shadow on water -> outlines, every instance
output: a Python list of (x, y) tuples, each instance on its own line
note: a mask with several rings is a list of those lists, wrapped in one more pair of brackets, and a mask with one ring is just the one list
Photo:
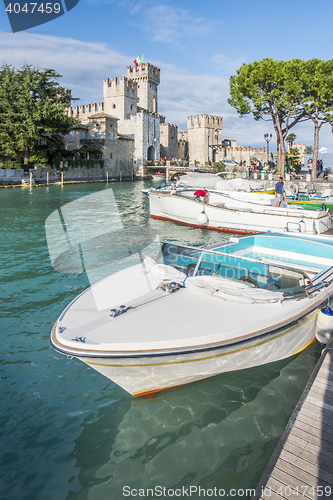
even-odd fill
[[(112, 405), (101, 408), (93, 421), (85, 422), (82, 432), (75, 442), (75, 449), (72, 456), (76, 458), (76, 465), (80, 470), (77, 478), (81, 487), (69, 492), (67, 500), (133, 498), (150, 488), (149, 498), (171, 498), (172, 490), (177, 490), (178, 498), (187, 498), (186, 489), (202, 488), (207, 491), (215, 488), (227, 490), (255, 488), (311, 372), (319, 354), (317, 346), (313, 346), (305, 352), (293, 358), (259, 367), (222, 375), (162, 393), (153, 400), (132, 399), (129, 408), (120, 412)], [(162, 487), (169, 491), (169, 495), (161, 495)], [(239, 498), (252, 496), (241, 494)], [(198, 498), (193, 492), (192, 498)]]

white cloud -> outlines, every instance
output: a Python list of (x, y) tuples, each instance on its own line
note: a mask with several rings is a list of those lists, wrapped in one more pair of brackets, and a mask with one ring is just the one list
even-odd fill
[(155, 42), (162, 42), (174, 45), (177, 44), (178, 49), (181, 48), (180, 44), (180, 40), (191, 39), (196, 39), (206, 37), (210, 34), (213, 27), (219, 23), (203, 17), (195, 16), (191, 10), (165, 3), (154, 3), (150, 1), (132, 1), (128, 0), (121, 3), (127, 7), (129, 13), (135, 17), (135, 27), (143, 31), (149, 38)]
[[(132, 63), (132, 59), (115, 51), (105, 43), (96, 43), (84, 42), (70, 38), (65, 38), (24, 32), (13, 34), (0, 31), (0, 51), (2, 62), (18, 67), (25, 63), (42, 68), (52, 68), (63, 76), (59, 83), (65, 87), (72, 89), (72, 95), (81, 99), (82, 104), (98, 102), (102, 99), (102, 79), (126, 75), (126, 66)], [(177, 66), (161, 61), (149, 61), (161, 68), (161, 83), (159, 87), (159, 112), (166, 116), (166, 121), (177, 125), (179, 130), (186, 131), (186, 117), (192, 115), (209, 114), (223, 116), (223, 137), (236, 140), (239, 145), (258, 147), (265, 147), (264, 133), (273, 133), (272, 146), (276, 144), (275, 135), (271, 122), (256, 122), (251, 116), (241, 119), (236, 112), (227, 102), (229, 95), (229, 79), (226, 75), (228, 71), (222, 71), (220, 75), (196, 74), (185, 72)], [(313, 125), (309, 122), (297, 126), (292, 130), (297, 136), (296, 142), (313, 145)], [(328, 125), (324, 125), (320, 134), (320, 145), (332, 149), (332, 128)], [(240, 66), (240, 60), (235, 61), (222, 55), (218, 55), (221, 66), (226, 66), (230, 69)]]
[(74, 97), (82, 98), (82, 103), (96, 102), (102, 98), (102, 79), (122, 75), (129, 62), (127, 57), (112, 50), (107, 44), (84, 42), (70, 38), (65, 38), (28, 33), (24, 32), (13, 34), (0, 31), (0, 50), (2, 62), (19, 68), (25, 63), (42, 68), (52, 68), (64, 77), (59, 81), (61, 85), (71, 89)]

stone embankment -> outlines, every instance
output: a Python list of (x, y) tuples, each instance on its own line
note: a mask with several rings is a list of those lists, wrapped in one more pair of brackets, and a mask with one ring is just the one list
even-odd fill
[(65, 183), (68, 182), (72, 183), (77, 182), (105, 182), (109, 180), (134, 180), (134, 172), (119, 173), (118, 177), (112, 177), (106, 168), (102, 167), (98, 164), (97, 164), (92, 167), (69, 167), (63, 170), (59, 170), (54, 168), (40, 168), (30, 169), (28, 173), (21, 169), (0, 169), (0, 187), (19, 186), (33, 185), (35, 186), (39, 185)]
[[(120, 171), (118, 177), (111, 177), (107, 169), (97, 164), (91, 168), (83, 167), (69, 167), (63, 171), (53, 168), (49, 169), (43, 168), (36, 168), (26, 172), (22, 169), (0, 169), (0, 187), (14, 186), (41, 185), (49, 184), (91, 182), (105, 182), (113, 180), (135, 180), (143, 177), (138, 177), (133, 170), (131, 172), (127, 171), (126, 175)], [(310, 179), (309, 175), (303, 174), (289, 180), (288, 175), (284, 181), (287, 196), (296, 192), (305, 193), (314, 189), (319, 195), (328, 189), (333, 189), (333, 174), (328, 175), (328, 181), (320, 177), (316, 179)], [(238, 176), (252, 180), (261, 182), (266, 190), (274, 188), (279, 176), (270, 174), (253, 173), (248, 178), (248, 172), (239, 172)], [(177, 172), (181, 174), (193, 172), (194, 168), (178, 168), (170, 165), (168, 172), (169, 176)], [(154, 171), (166, 169), (166, 166), (155, 166)], [(147, 171), (145, 175), (150, 175), (153, 171)], [(235, 175), (230, 172), (231, 177)], [(200, 165), (196, 167), (200, 169)]]

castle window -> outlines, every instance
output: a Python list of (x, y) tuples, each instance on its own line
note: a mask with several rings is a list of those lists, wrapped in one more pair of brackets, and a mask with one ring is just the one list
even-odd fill
[(112, 132), (110, 132), (110, 140), (114, 140), (114, 133)]
[(70, 133), (70, 142), (75, 142), (75, 133), (76, 132), (72, 131)]
[(116, 107), (116, 105), (114, 103), (112, 107), (115, 109)]
[(113, 153), (110, 153), (110, 159), (112, 159), (113, 155)]
[(99, 132), (95, 132), (95, 139), (99, 139)]
[(86, 139), (87, 137), (87, 131), (85, 130), (84, 129), (81, 133), (81, 137), (82, 139)]

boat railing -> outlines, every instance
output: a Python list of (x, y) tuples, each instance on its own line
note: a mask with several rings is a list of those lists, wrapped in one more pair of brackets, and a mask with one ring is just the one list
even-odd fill
[(269, 208), (264, 208), (262, 212), (266, 214), (275, 215), (280, 215), (289, 216), (296, 215), (300, 217), (310, 217), (308, 216), (312, 214), (306, 214), (298, 212), (295, 211), (295, 209), (287, 210), (286, 208), (282, 207), (275, 208), (273, 207), (267, 207)]

